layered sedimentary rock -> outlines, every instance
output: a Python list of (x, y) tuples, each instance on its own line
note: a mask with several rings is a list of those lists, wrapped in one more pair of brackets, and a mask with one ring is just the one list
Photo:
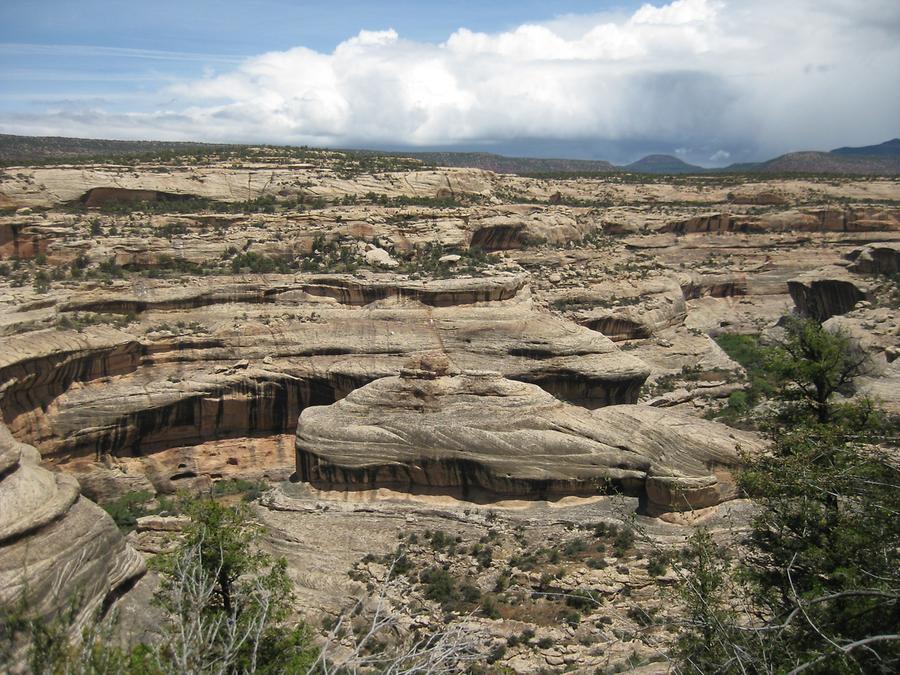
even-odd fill
[(43, 228), (33, 226), (29, 222), (16, 219), (12, 222), (0, 222), (0, 258), (21, 259), (30, 259), (48, 250), (49, 237)]
[(427, 170), (378, 175), (362, 174), (348, 178), (320, 166), (304, 165), (247, 165), (239, 169), (224, 165), (202, 167), (180, 166), (155, 167), (139, 172), (130, 167), (102, 166), (19, 168), (9, 173), (3, 187), (4, 194), (16, 204), (34, 206), (81, 200), (101, 203), (105, 200), (142, 201), (190, 196), (226, 201), (244, 201), (266, 194), (303, 193), (307, 195), (338, 196), (362, 194), (372, 191), (393, 196), (410, 196), (445, 197), (464, 193), (477, 194), (489, 192), (491, 173), (472, 169), (453, 169)]
[(900, 341), (900, 310), (896, 307), (873, 307), (864, 305), (846, 314), (831, 318), (822, 325), (829, 331), (839, 331), (849, 337), (858, 356), (868, 356), (863, 365), (863, 374), (853, 381), (855, 395), (872, 397), (880, 406), (894, 414), (900, 414)]
[(40, 467), (40, 455), (33, 447), (17, 442), (0, 423), (0, 605), (13, 606), (24, 596), (31, 616), (49, 618), (64, 610), (76, 609), (76, 619), (72, 628), (76, 633), (136, 578), (145, 572), (144, 560), (129, 547), (109, 515), (81, 495), (76, 479), (63, 473), (54, 473)]
[[(509, 378), (534, 383), (556, 396), (591, 408), (634, 401), (649, 371), (641, 361), (618, 350), (606, 337), (534, 308), (523, 277), (509, 276), (422, 282), (330, 276), (275, 276), (246, 282), (139, 293), (109, 292), (70, 296), (63, 304), (31, 310), (28, 315), (77, 316), (75, 312), (135, 313), (135, 320), (126, 326), (93, 325), (81, 329), (32, 331), (0, 339), (0, 403), (5, 421), (16, 436), (39, 447), (45, 458), (91, 475), (90, 488), (109, 482), (96, 473), (104, 468), (146, 475), (158, 489), (170, 491), (180, 479), (257, 476), (281, 477), (293, 461), (277, 442), (279, 434), (293, 433), (299, 413), (307, 406), (329, 404), (356, 388), (381, 377), (397, 374), (409, 356), (437, 349), (447, 351), (459, 365), (468, 369), (497, 369)], [(154, 462), (109, 463), (108, 458), (151, 457)], [(186, 448), (215, 441), (229, 447), (218, 453), (203, 445), (190, 453)], [(252, 439), (242, 447), (236, 439)]]
[(850, 252), (846, 257), (851, 262), (849, 269), (855, 273), (864, 274), (881, 274), (888, 275), (900, 272), (900, 243), (894, 242), (885, 242), (862, 247)]
[(729, 471), (739, 463), (739, 449), (759, 450), (759, 442), (720, 425), (642, 406), (614, 406), (592, 411), (561, 402), (535, 386), (505, 379), (498, 373), (468, 370), (454, 376), (454, 365), (415, 365), (395, 377), (385, 377), (355, 391), (333, 405), (307, 408), (301, 415), (297, 431), (297, 478), (322, 488), (355, 490), (385, 487), (416, 493), (448, 493), (475, 500), (498, 497), (546, 498), (619, 492), (644, 498), (647, 511), (655, 512), (707, 507), (735, 495)]
[(696, 233), (755, 232), (782, 232), (795, 231), (818, 232), (900, 231), (900, 209), (889, 207), (865, 207), (841, 209), (826, 207), (811, 209), (789, 209), (761, 215), (749, 215), (726, 213), (711, 213), (694, 216), (686, 219), (670, 221), (656, 228), (657, 232), (672, 232), (680, 235)]
[(833, 316), (843, 314), (851, 310), (859, 302), (869, 298), (870, 286), (865, 280), (850, 273), (845, 267), (832, 266), (806, 272), (788, 281), (788, 290), (797, 308), (801, 313), (823, 322)]
[(601, 333), (614, 341), (648, 338), (663, 328), (679, 325), (685, 320), (686, 308), (682, 287), (671, 278), (657, 278), (644, 281), (601, 284), (591, 288), (589, 292), (580, 292), (574, 296), (577, 301), (584, 304), (596, 303), (595, 307), (575, 312), (572, 317), (579, 324)]

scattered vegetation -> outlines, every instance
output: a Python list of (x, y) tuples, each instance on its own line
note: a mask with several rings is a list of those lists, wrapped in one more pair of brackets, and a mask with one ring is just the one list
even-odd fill
[(153, 601), (162, 613), (159, 641), (123, 648), (112, 638), (113, 622), (99, 618), (89, 623), (78, 641), (73, 640), (72, 627), (80, 609), (77, 602), (53, 621), (28, 616), (26, 599), (21, 606), (3, 609), (2, 647), (7, 650), (5, 663), (12, 663), (13, 649), (25, 642), (25, 660), (32, 673), (67, 673), (110, 675), (125, 672), (154, 674), (173, 673), (250, 673), (309, 672), (319, 655), (311, 641), (311, 632), (305, 624), (290, 620), (292, 605), (292, 583), (287, 575), (285, 559), (274, 559), (259, 548), (260, 528), (255, 525), (247, 506), (226, 507), (212, 500), (200, 500), (186, 507), (191, 522), (174, 551), (154, 558), (154, 565), (162, 579)]
[(679, 565), (687, 621), (679, 634), (675, 653), (684, 672), (789, 672), (794, 673), (895, 672), (900, 665), (900, 529), (900, 472), (890, 454), (896, 447), (898, 425), (869, 401), (837, 402), (834, 396), (862, 363), (844, 335), (827, 331), (813, 321), (789, 322), (785, 340), (771, 351), (766, 362), (780, 381), (773, 412), (765, 425), (773, 439), (771, 453), (747, 459), (747, 468), (738, 475), (741, 487), (759, 506), (741, 559), (730, 562), (727, 551), (702, 530), (694, 535)]

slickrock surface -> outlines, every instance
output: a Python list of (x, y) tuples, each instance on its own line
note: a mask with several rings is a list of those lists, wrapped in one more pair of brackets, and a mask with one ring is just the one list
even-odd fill
[(357, 390), (331, 406), (307, 408), (300, 416), (297, 434), (297, 478), (323, 489), (366, 489), (386, 487), (408, 492), (447, 493), (482, 501), (499, 496), (533, 498), (602, 494), (617, 491), (646, 499), (649, 512), (705, 508), (735, 495), (729, 472), (739, 461), (738, 449), (760, 450), (760, 442), (723, 426), (643, 406), (610, 406), (592, 412), (563, 403), (535, 386), (503, 379), (498, 373), (465, 371), (452, 377), (446, 368), (425, 370), (404, 370), (399, 377), (383, 378)]
[[(3, 416), (15, 435), (38, 446), (46, 458), (78, 472), (92, 495), (111, 497), (106, 470), (119, 471), (123, 488), (147, 487), (137, 477), (144, 476), (158, 491), (173, 491), (179, 481), (228, 477), (283, 479), (290, 473), (294, 458), (278, 435), (293, 433), (299, 413), (307, 406), (331, 403), (357, 387), (380, 377), (397, 374), (408, 356), (437, 349), (447, 351), (459, 365), (472, 369), (494, 368), (515, 379), (537, 384), (555, 395), (591, 408), (610, 404), (634, 402), (648, 370), (640, 360), (621, 352), (603, 335), (534, 309), (522, 276), (403, 282), (335, 276), (286, 277), (171, 292), (161, 289), (76, 295), (31, 313), (134, 312), (137, 320), (126, 327), (90, 326), (81, 331), (39, 330), (1, 339), (0, 374)], [(191, 334), (173, 336), (171, 326), (182, 315), (191, 321)], [(222, 444), (217, 448), (202, 445), (213, 440)]]
[[(893, 250), (900, 241), (899, 183), (891, 179), (766, 180), (744, 177), (700, 177), (632, 182), (618, 177), (537, 179), (466, 169), (370, 170), (331, 152), (310, 153), (307, 160), (260, 156), (237, 167), (221, 160), (0, 169), (2, 204), (20, 210), (0, 216), (0, 256), (8, 282), (0, 280), (0, 410), (14, 436), (40, 449), (46, 462), (76, 472), (88, 494), (103, 499), (135, 489), (166, 491), (233, 477), (282, 479), (292, 471), (291, 435), (300, 412), (309, 405), (327, 405), (379, 377), (396, 375), (409, 356), (435, 350), (446, 352), (462, 370), (496, 370), (509, 379), (536, 384), (562, 400), (589, 408), (643, 401), (696, 414), (742, 387), (742, 370), (710, 339), (723, 332), (761, 333), (796, 307), (821, 317), (849, 311), (878, 287), (867, 275), (890, 273)], [(47, 291), (38, 287), (38, 269), (49, 279)]]
[(144, 561), (125, 541), (111, 517), (96, 505), (80, 495), (78, 483), (73, 477), (62, 473), (53, 473), (40, 466), (40, 456), (34, 448), (14, 440), (5, 427), (0, 423), (0, 604), (13, 607), (25, 594), (30, 616), (49, 618), (76, 602), (77, 618), (72, 629), (77, 632), (107, 603), (145, 571)]

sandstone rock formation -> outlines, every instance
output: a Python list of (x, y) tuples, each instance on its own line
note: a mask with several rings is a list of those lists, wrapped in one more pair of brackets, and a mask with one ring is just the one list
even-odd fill
[(103, 203), (166, 200), (194, 197), (226, 201), (250, 200), (265, 194), (295, 194), (304, 192), (301, 186), (308, 185), (306, 195), (323, 196), (362, 194), (372, 190), (392, 196), (421, 196), (436, 197), (441, 190), (449, 189), (452, 194), (481, 194), (490, 191), (492, 173), (472, 169), (454, 169), (426, 170), (376, 176), (363, 174), (348, 178), (313, 165), (281, 165), (250, 164), (239, 169), (224, 164), (204, 167), (180, 166), (137, 172), (128, 167), (111, 165), (72, 167), (18, 168), (9, 174), (11, 179), (4, 184), (3, 193), (15, 203), (26, 206), (41, 206), (53, 203), (81, 201), (98, 205)]
[(848, 268), (855, 273), (864, 274), (881, 274), (888, 275), (900, 272), (900, 243), (894, 242), (885, 242), (862, 247), (851, 252), (845, 257), (852, 262)]
[(125, 588), (145, 571), (143, 559), (128, 546), (110, 516), (80, 494), (78, 483), (72, 476), (48, 471), (40, 466), (40, 456), (34, 448), (15, 441), (4, 425), (0, 424), (0, 604), (13, 607), (23, 595), (27, 598), (28, 612), (33, 617), (51, 618), (74, 605), (77, 615), (72, 629), (77, 635), (86, 622), (93, 619), (96, 612), (106, 608)]
[(824, 321), (833, 316), (846, 313), (854, 307), (858, 302), (866, 300), (869, 296), (870, 287), (864, 280), (849, 273), (845, 267), (833, 266), (806, 272), (788, 281), (789, 292), (800, 312), (819, 321)]
[(39, 447), (45, 459), (76, 470), (95, 497), (109, 496), (107, 468), (134, 477), (146, 476), (159, 491), (173, 491), (178, 481), (233, 476), (283, 478), (293, 462), (289, 447), (281, 444), (280, 435), (293, 433), (299, 413), (307, 406), (332, 403), (357, 387), (384, 376), (397, 374), (409, 356), (437, 349), (446, 351), (463, 368), (501, 370), (506, 377), (537, 384), (556, 396), (591, 408), (635, 401), (649, 370), (637, 359), (620, 351), (604, 336), (535, 309), (522, 276), (500, 276), (423, 282), (371, 277), (313, 275), (258, 277), (254, 280), (179, 289), (145, 287), (142, 292), (111, 292), (72, 295), (27, 314), (29, 323), (42, 313), (47, 317), (75, 316), (74, 312), (134, 313), (135, 321), (127, 326), (92, 325), (78, 330), (33, 330), (0, 339), (0, 403), (5, 421), (16, 436)]
[(831, 331), (840, 331), (849, 337), (858, 353), (868, 357), (863, 365), (864, 373), (853, 381), (856, 396), (869, 396), (891, 414), (900, 414), (900, 348), (900, 310), (894, 308), (865, 306), (869, 303), (861, 303), (860, 307), (846, 314), (830, 318), (822, 326)]
[(575, 302), (586, 305), (593, 304), (592, 308), (574, 312), (572, 318), (579, 324), (601, 333), (615, 341), (649, 338), (663, 328), (680, 325), (686, 317), (685, 297), (681, 287), (673, 278), (660, 278), (638, 282), (601, 284), (590, 288), (588, 292), (579, 292), (572, 297)]
[(400, 376), (383, 378), (356, 390), (333, 405), (307, 408), (301, 415), (297, 431), (297, 479), (321, 488), (357, 490), (386, 487), (417, 493), (447, 493), (478, 501), (497, 497), (544, 498), (617, 492), (642, 497), (649, 512), (695, 509), (713, 505), (736, 495), (729, 471), (739, 463), (739, 449), (760, 450), (759, 441), (722, 426), (643, 406), (610, 406), (592, 412), (561, 402), (535, 386), (506, 379), (496, 373), (469, 370), (453, 376), (451, 366), (424, 370), (419, 366), (403, 370)]

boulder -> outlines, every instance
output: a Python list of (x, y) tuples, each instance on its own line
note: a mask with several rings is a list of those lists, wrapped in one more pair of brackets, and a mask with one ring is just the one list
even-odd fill
[(900, 272), (900, 242), (885, 242), (866, 246), (855, 249), (845, 256), (847, 260), (852, 261), (848, 268), (853, 272), (861, 274), (877, 274), (890, 275)]
[(378, 267), (387, 268), (395, 268), (399, 266), (398, 262), (392, 258), (388, 251), (380, 248), (373, 248), (365, 252), (364, 258), (368, 264)]

